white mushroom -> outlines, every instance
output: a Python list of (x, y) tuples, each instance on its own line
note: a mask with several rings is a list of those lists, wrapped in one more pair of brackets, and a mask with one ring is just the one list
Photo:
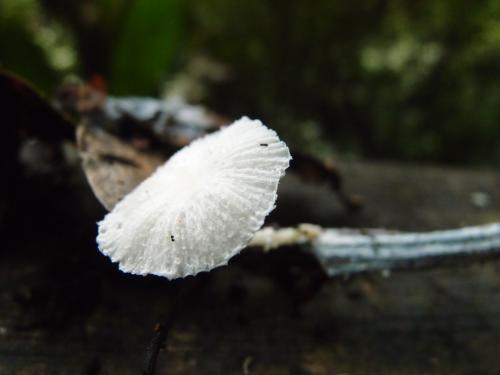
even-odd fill
[(152, 274), (163, 276), (170, 279), (192, 275), (227, 264), (228, 260), (246, 246), (254, 234), (263, 224), (265, 218), (274, 207), (279, 179), (283, 176), (291, 158), (288, 148), (278, 137), (276, 133), (258, 121), (244, 117), (229, 126), (195, 141), (175, 154), (151, 176), (145, 180), (113, 208), (99, 224), (97, 240), (99, 249), (118, 264), (122, 271), (141, 275)]

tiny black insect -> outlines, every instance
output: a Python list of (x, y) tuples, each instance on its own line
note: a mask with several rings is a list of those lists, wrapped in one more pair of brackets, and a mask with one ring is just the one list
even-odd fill
[(269, 145), (266, 143), (261, 143), (260, 146), (266, 147)]
[(174, 235), (171, 235), (171, 241), (174, 242), (175, 242), (175, 240)]

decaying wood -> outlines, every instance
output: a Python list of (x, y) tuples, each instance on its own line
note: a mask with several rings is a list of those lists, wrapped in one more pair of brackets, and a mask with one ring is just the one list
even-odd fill
[(362, 208), (363, 204), (363, 199), (358, 195), (352, 194), (347, 192), (342, 181), (342, 176), (336, 164), (331, 160), (320, 160), (309, 155), (292, 151), (293, 158), (290, 164), (290, 171), (298, 175), (303, 180), (307, 182), (311, 182), (316, 184), (325, 183), (335, 192), (342, 205), (349, 211), (355, 211)]
[[(151, 329), (174, 303), (177, 287), (193, 278), (200, 282), (200, 290), (188, 295), (157, 364), (157, 375), (216, 374), (241, 375), (248, 356), (253, 358), (249, 374), (300, 374), (307, 375), (346, 374), (356, 375), (375, 374), (397, 375), (494, 374), (500, 366), (499, 358), (500, 326), (498, 320), (500, 274), (498, 261), (483, 263), (462, 262), (453, 267), (394, 272), (387, 278), (379, 277), (379, 273), (323, 281), (320, 292), (311, 291), (311, 278), (321, 276), (322, 268), (304, 247), (281, 248), (267, 252), (245, 250), (225, 267), (174, 284), (155, 277), (140, 277), (123, 274), (97, 251), (94, 239), (96, 222), (103, 214), (91, 191), (77, 180), (73, 184), (52, 194), (39, 193), (40, 185), (26, 185), (32, 192), (16, 200), (21, 216), (9, 218), (17, 230), (5, 236), (0, 255), (0, 374), (47, 375), (57, 374), (94, 375), (137, 375), (143, 370), (144, 350), (151, 339)], [(340, 209), (330, 189), (311, 189), (315, 194), (300, 205), (300, 216), (308, 210), (314, 222), (337, 227), (383, 227), (423, 232), (432, 228), (449, 228), (500, 221), (500, 197), (498, 172), (365, 162), (343, 162), (342, 167), (348, 187), (364, 196), (366, 204), (363, 210), (353, 215)], [(490, 204), (479, 208), (469, 197), (478, 190), (490, 196)], [(300, 292), (308, 298), (297, 298)]]
[[(216, 374), (239, 375), (246, 369), (252, 374), (298, 374), (311, 375), (342, 374), (494, 374), (500, 367), (499, 357), (500, 327), (498, 317), (500, 274), (497, 260), (482, 264), (464, 262), (455, 268), (421, 269), (416, 272), (397, 272), (384, 279), (374, 275), (323, 282), (321, 291), (310, 291), (308, 298), (300, 299), (296, 295), (310, 288), (309, 278), (323, 272), (303, 246), (266, 252), (244, 251), (227, 266), (197, 277), (203, 288), (187, 298), (157, 366), (157, 375)], [(15, 159), (20, 136), (16, 127), (5, 133), (6, 155), (8, 170), (15, 173), (16, 184), (9, 187), (7, 199), (13, 202), (12, 209), (7, 211), (9, 227), (3, 235), (0, 256), (0, 374), (57, 375), (140, 374), (144, 348), (150, 340), (150, 329), (162, 314), (172, 305), (177, 285), (156, 278), (125, 275), (98, 253), (94, 240), (96, 222), (103, 214), (77, 168), (64, 172), (56, 189), (47, 189), (46, 181), (25, 176)], [(380, 227), (424, 232), (436, 228), (446, 228), (500, 221), (500, 200), (497, 171), (477, 171), (369, 162), (343, 163), (342, 169), (347, 188), (362, 195), (366, 204), (361, 212), (347, 213), (338, 209), (330, 189), (316, 187), (308, 199), (294, 202), (286, 218), (291, 226), (306, 218), (324, 226), (349, 227)], [(479, 205), (470, 198), (478, 192), (490, 196), (489, 205)], [(26, 112), (15, 123), (25, 124)], [(308, 235), (301, 233), (302, 240), (309, 241)], [(247, 358), (254, 359), (249, 369)]]

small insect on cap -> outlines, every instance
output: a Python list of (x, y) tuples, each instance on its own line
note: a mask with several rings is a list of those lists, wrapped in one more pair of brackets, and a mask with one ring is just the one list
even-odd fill
[(278, 137), (275, 131), (269, 129), (259, 121), (244, 117), (229, 126), (195, 141), (175, 154), (113, 208), (99, 224), (97, 242), (100, 250), (118, 264), (122, 271), (141, 275), (152, 274), (163, 276), (170, 279), (192, 275), (227, 264), (228, 260), (246, 246), (254, 234), (263, 224), (265, 218), (274, 207), (279, 179), (283, 176), (291, 158), (288, 147)]

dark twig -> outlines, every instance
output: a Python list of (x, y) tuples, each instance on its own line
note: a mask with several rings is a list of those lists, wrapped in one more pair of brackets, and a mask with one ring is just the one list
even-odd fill
[(165, 348), (165, 344), (169, 333), (180, 312), (184, 302), (186, 295), (190, 293), (197, 284), (195, 278), (180, 280), (178, 285), (174, 288), (178, 291), (174, 297), (174, 302), (166, 316), (157, 323), (154, 328), (154, 335), (147, 349), (145, 358), (144, 369), (141, 374), (144, 375), (154, 375), (156, 370), (157, 361), (161, 350)]
[(165, 348), (165, 343), (169, 332), (173, 324), (174, 320), (174, 315), (173, 317), (171, 313), (170, 316), (166, 319), (164, 324), (157, 323), (154, 328), (155, 334), (147, 350), (146, 354), (145, 367), (141, 375), (154, 375), (155, 373), (157, 361), (160, 351)]

